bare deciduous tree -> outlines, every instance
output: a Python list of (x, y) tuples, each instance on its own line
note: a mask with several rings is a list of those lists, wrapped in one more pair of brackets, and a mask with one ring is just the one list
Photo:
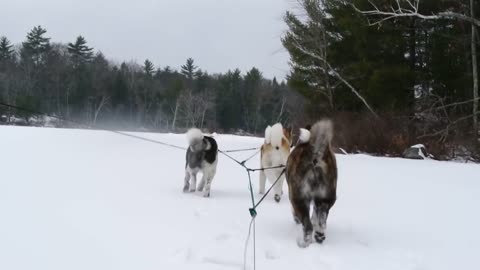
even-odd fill
[(180, 95), (179, 100), (179, 111), (184, 123), (188, 127), (198, 127), (202, 128), (204, 124), (206, 115), (209, 110), (213, 109), (214, 105), (214, 95), (207, 91), (200, 93), (194, 93), (190, 89)]
[(373, 10), (361, 10), (352, 4), (355, 10), (362, 14), (370, 16), (381, 17), (378, 20), (370, 21), (370, 25), (376, 25), (380, 24), (384, 21), (395, 18), (404, 17), (415, 17), (426, 20), (453, 19), (457, 19), (465, 21), (470, 23), (480, 28), (480, 21), (472, 16), (468, 16), (463, 14), (450, 11), (440, 12), (436, 14), (428, 15), (423, 14), (419, 13), (420, 0), (395, 0), (396, 5), (392, 5), (388, 11), (379, 9), (371, 0), (368, 1), (372, 6)]
[(105, 96), (104, 94), (101, 98), (101, 99), (96, 106), (94, 114), (93, 123), (93, 125), (96, 125), (97, 119), (103, 107), (107, 104), (110, 99), (110, 96)]

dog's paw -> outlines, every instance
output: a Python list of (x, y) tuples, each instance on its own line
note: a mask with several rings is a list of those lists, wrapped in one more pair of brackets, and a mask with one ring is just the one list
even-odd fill
[(320, 244), (323, 243), (326, 238), (325, 235), (325, 233), (321, 232), (315, 232), (314, 239), (315, 237), (316, 242)]
[(197, 191), (196, 190), (195, 188), (190, 188), (189, 192), (193, 193)]
[(183, 191), (185, 193), (187, 193), (189, 190), (189, 186), (184, 186)]
[(275, 194), (274, 199), (277, 203), (279, 203), (281, 199), (281, 196), (277, 194)]
[(210, 192), (205, 192), (203, 195), (203, 197), (208, 198), (210, 197)]
[(302, 236), (297, 239), (297, 245), (301, 248), (307, 248), (312, 242), (311, 234), (306, 236)]

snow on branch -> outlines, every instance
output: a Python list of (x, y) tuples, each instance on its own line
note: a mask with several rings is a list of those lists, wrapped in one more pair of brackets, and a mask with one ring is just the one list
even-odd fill
[[(452, 19), (456, 19), (468, 22), (480, 28), (480, 20), (467, 16), (463, 14), (449, 11), (441, 12), (435, 14), (427, 15), (419, 13), (419, 8), (420, 0), (396, 0), (394, 5), (390, 6), (390, 10), (382, 10), (370, 0), (367, 2), (369, 2), (373, 9), (371, 10), (361, 10), (353, 4), (352, 5), (355, 10), (360, 13), (369, 16), (378, 16), (382, 17), (381, 19), (374, 21), (369, 22), (370, 25), (378, 25), (385, 21), (395, 18), (404, 17), (415, 17), (427, 20)], [(406, 3), (403, 6), (402, 3)]]

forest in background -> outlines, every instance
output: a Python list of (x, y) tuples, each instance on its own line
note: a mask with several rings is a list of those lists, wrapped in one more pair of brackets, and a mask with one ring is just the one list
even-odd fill
[[(261, 132), (268, 122), (292, 122), (291, 116), (299, 109), (292, 106), (296, 95), (286, 86), (285, 82), (279, 82), (274, 78), (270, 80), (263, 77), (260, 70), (253, 68), (243, 75), (238, 69), (221, 74), (209, 74), (196, 65), (193, 59), (189, 58), (178, 70), (169, 66), (157, 67), (148, 59), (141, 64), (133, 62), (124, 62), (117, 64), (89, 46), (85, 38), (80, 36), (68, 44), (51, 42), (46, 29), (36, 26), (28, 33), (25, 42), (14, 47), (5, 36), (0, 39), (0, 79), (1, 99), (7, 103), (37, 111), (40, 111), (98, 127), (111, 127), (124, 129), (163, 130), (173, 131), (193, 126), (230, 132), (242, 130), (253, 134)], [(28, 123), (32, 114), (23, 112), (11, 111), (1, 108), (1, 112), (8, 117), (3, 121), (10, 122), (10, 116), (22, 117)]]
[[(254, 68), (243, 74), (238, 69), (219, 74), (210, 74), (196, 65), (195, 61), (187, 56), (185, 64), (180, 67), (171, 67), (146, 60), (142, 63), (128, 62), (118, 63), (110, 60), (97, 49), (91, 48), (84, 37), (80, 36), (66, 44), (50, 41), (47, 30), (40, 26), (33, 27), (21, 44), (12, 44), (6, 36), (0, 38), (0, 100), (6, 103), (47, 113), (101, 128), (160, 131), (181, 131), (193, 125), (211, 131), (262, 135), (265, 126), (277, 122), (297, 128), (326, 116), (334, 118), (336, 126), (336, 145), (350, 152), (362, 152), (398, 156), (412, 144), (423, 143), (436, 158), (444, 159), (462, 155), (476, 158), (479, 152), (478, 129), (476, 123), (474, 80), (472, 45), (479, 51), (480, 45), (478, 27), (469, 21), (456, 18), (443, 18), (428, 20), (413, 16), (384, 19), (381, 14), (361, 14), (363, 10), (389, 10), (399, 3), (401, 10), (410, 10), (412, 1), (369, 0), (298, 0), (298, 8), (287, 12), (284, 18), (288, 28), (281, 41), (291, 57), (291, 70), (285, 82), (263, 77), (261, 71)], [(419, 0), (418, 12), (422, 14), (438, 14), (446, 11), (458, 14), (470, 14), (473, 5), (475, 14), (480, 14), (480, 5), (474, 6), (471, 0)], [(8, 124), (21, 119), (25, 125), (34, 124), (32, 114), (0, 107), (1, 121)]]

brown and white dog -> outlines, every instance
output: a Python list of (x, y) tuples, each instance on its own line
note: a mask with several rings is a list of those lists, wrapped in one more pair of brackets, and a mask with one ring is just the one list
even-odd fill
[[(302, 224), (303, 230), (297, 241), (299, 247), (306, 247), (313, 242), (312, 235), (318, 243), (322, 243), (325, 239), (326, 223), (330, 208), (334, 205), (336, 198), (337, 176), (337, 169), (335, 156), (331, 146), (331, 142), (333, 135), (333, 129), (331, 120), (323, 120), (314, 124), (309, 131), (305, 129), (301, 129), (299, 142), (290, 155), (287, 164), (286, 175), (289, 191), (289, 197), (293, 210), (294, 221), (298, 224)], [(310, 207), (313, 202), (313, 213), (310, 219)]]
[(283, 128), (282, 124), (278, 123), (270, 127), (269, 125), (265, 131), (265, 141), (261, 148), (261, 168), (267, 168), (266, 170), (260, 171), (259, 184), (259, 191), (261, 195), (265, 192), (266, 178), (273, 184), (280, 176), (280, 178), (273, 188), (274, 192), (274, 198), (276, 202), (279, 202), (283, 193), (282, 189), (285, 179), (285, 175), (282, 173), (284, 169), (283, 167), (279, 168), (269, 169), (268, 168), (286, 165), (287, 160), (290, 153), (291, 138), (292, 128)]

